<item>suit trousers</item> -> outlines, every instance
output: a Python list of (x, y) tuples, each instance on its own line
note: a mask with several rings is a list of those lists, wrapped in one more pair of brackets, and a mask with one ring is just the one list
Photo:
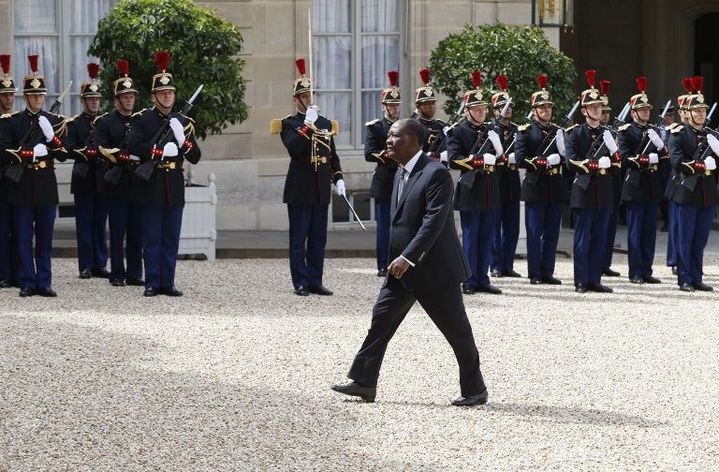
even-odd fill
[(498, 218), (495, 227), (495, 234), (492, 251), (492, 258), (491, 269), (497, 271), (508, 271), (513, 270), (513, 267), (519, 235), (520, 215), (520, 201), (508, 202), (503, 203), (501, 208), (498, 212)]
[[(14, 232), (17, 238), (17, 246), (19, 257), (19, 281), (21, 289), (39, 289), (50, 288), (52, 283), (51, 262), (53, 230), (57, 207), (53, 205), (35, 207), (13, 206), (13, 218)], [(33, 236), (35, 240), (35, 249), (33, 254)]]
[[(111, 280), (137, 280), (142, 279), (142, 244), (141, 221), (141, 205), (128, 199), (112, 197), (108, 198), (109, 212), (111, 271)], [(125, 267), (125, 259), (127, 264)]]
[(526, 203), (525, 212), (525, 218), (527, 237), (528, 278), (535, 278), (552, 277), (555, 271), (556, 253), (561, 224), (562, 205), (536, 202)]
[(386, 269), (388, 266), (390, 223), (391, 199), (385, 200), (375, 200), (375, 216), (377, 225), (376, 232), (376, 243), (377, 265), (378, 270)]
[(673, 267), (677, 266), (677, 238), (679, 219), (677, 211), (678, 204), (672, 201), (668, 201), (667, 244), (667, 250), (666, 265), (669, 267)]
[(715, 212), (715, 206), (703, 208), (692, 205), (678, 204), (676, 212), (678, 217), (677, 248), (677, 259), (678, 285), (685, 283), (696, 284), (702, 283), (703, 275), (703, 256), (710, 232)]
[(474, 288), (490, 286), (488, 274), (491, 258), (491, 254), (498, 211), (497, 209), (484, 211), (460, 211), (460, 218), (462, 233), (463, 249), (469, 263), (471, 272), (470, 278), (464, 283), (465, 287)]
[(327, 231), (328, 205), (314, 204), (287, 204), (289, 221), (290, 266), (292, 281), (295, 289), (301, 286), (308, 287), (318, 287), (322, 285), (324, 255), (327, 237)]
[(640, 203), (626, 202), (625, 205), (627, 218), (628, 234), (628, 251), (629, 273), (630, 278), (635, 276), (644, 277), (652, 276), (652, 268), (655, 252), (658, 203)]
[(388, 275), (373, 308), (372, 321), (368, 334), (354, 360), (349, 372), (348, 377), (365, 386), (373, 387), (377, 385), (380, 369), (387, 346), (399, 326), (415, 302), (418, 301), (451, 346), (458, 361), (461, 392), (463, 396), (478, 394), (486, 389), (480, 369), (480, 361), (471, 326), (467, 318), (459, 285), (424, 291), (410, 291), (404, 288), (400, 281)]
[(73, 194), (74, 202), (78, 251), (78, 262), (80, 271), (87, 269), (103, 269), (107, 266), (108, 252), (106, 238), (106, 227), (108, 216), (108, 207), (106, 198), (97, 194)]
[(145, 283), (146, 288), (169, 288), (175, 285), (175, 272), (178, 253), (183, 211), (183, 206), (165, 206), (154, 204), (143, 203), (141, 220), (142, 244), (144, 262), (146, 278)]
[(574, 246), (574, 284), (600, 284), (603, 267), (605, 262), (607, 229), (611, 208), (577, 208), (575, 215)]

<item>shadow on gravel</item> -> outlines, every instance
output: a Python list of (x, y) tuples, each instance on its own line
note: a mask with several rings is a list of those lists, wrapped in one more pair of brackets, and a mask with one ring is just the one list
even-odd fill
[(629, 426), (645, 428), (655, 428), (671, 425), (665, 421), (660, 421), (639, 416), (629, 415), (621, 413), (576, 407), (569, 407), (525, 404), (521, 403), (490, 403), (485, 407), (486, 411), (505, 413), (530, 418), (541, 418), (551, 422), (563, 424), (585, 424), (597, 426)]

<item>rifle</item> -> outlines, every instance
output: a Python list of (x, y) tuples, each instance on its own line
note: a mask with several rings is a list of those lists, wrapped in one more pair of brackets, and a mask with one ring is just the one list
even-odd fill
[[(119, 182), (123, 171), (128, 165), (118, 162), (114, 166), (106, 171), (102, 179), (107, 183), (116, 186)], [(129, 133), (129, 126), (126, 126), (125, 132), (123, 136), (123, 139), (118, 148), (121, 151), (127, 149), (127, 140)]]
[[(668, 100), (662, 112), (658, 117), (655, 126), (658, 128), (663, 122), (669, 107), (671, 106), (671, 100)], [(644, 145), (642, 150), (641, 155), (646, 155), (650, 150), (650, 146), (654, 144), (651, 141), (648, 136), (648, 131), (642, 140), (646, 140), (646, 144)], [(656, 148), (656, 146), (653, 147)]]
[[(547, 156), (552, 145), (556, 145), (556, 135), (559, 129), (564, 129), (573, 118), (574, 115), (580, 104), (580, 101), (576, 101), (571, 109), (568, 113), (564, 118), (560, 127), (558, 128), (553, 128), (545, 137), (539, 147), (540, 149), (544, 146), (544, 150), (540, 155)], [(546, 143), (548, 139), (549, 141), (545, 147), (545, 141)]]
[[(630, 102), (627, 102), (620, 113), (615, 119), (613, 123), (613, 127), (609, 127), (610, 131), (614, 137), (616, 135), (614, 129), (626, 123), (626, 118), (631, 110), (631, 106)], [(607, 147), (603, 140), (603, 134), (596, 138), (592, 145), (590, 149), (590, 154), (592, 155), (592, 159), (596, 159), (600, 152), (602, 152)], [(671, 100), (665, 108), (665, 113), (671, 103)], [(593, 153), (591, 150), (592, 149), (596, 150)], [(598, 142), (601, 141), (601, 144)]]
[[(455, 111), (450, 119), (447, 124), (448, 128), (452, 126), (462, 118), (462, 114), (464, 110), (465, 106), (465, 101), (462, 99), (459, 109)], [(441, 148), (441, 144), (443, 143), (446, 138), (446, 135), (443, 129), (443, 131), (433, 142), (428, 149), (428, 153), (436, 152), (436, 150)]]
[[(159, 147), (167, 143), (172, 132), (169, 125), (171, 118), (179, 116), (177, 113), (173, 113), (168, 117), (150, 142)], [(149, 160), (137, 166), (135, 170), (135, 174), (144, 181), (149, 181), (158, 161), (151, 157)], [(185, 104), (181, 110), (180, 114), (186, 115), (192, 107), (195, 99), (200, 93), (204, 87), (204, 85), (200, 85), (191, 97)], [(182, 143), (178, 143), (178, 147), (182, 145)]]
[[(697, 147), (697, 148), (692, 159), (693, 162), (701, 162), (703, 163), (711, 151), (711, 147), (710, 147), (707, 139), (705, 139), (701, 146)], [(710, 133), (718, 137), (719, 137), (719, 133), (708, 127), (717, 105), (715, 102), (707, 115), (707, 116), (701, 130), (700, 129), (699, 134), (706, 135)], [(696, 173), (692, 175), (682, 175), (680, 184), (690, 191), (693, 191), (698, 180), (698, 176)]]
[[(480, 134), (474, 144), (469, 153), (469, 154), (480, 155), (480, 156), (489, 151), (488, 146), (493, 145), (489, 139), (488, 133), (485, 134)], [(500, 117), (503, 117), (511, 104), (511, 97), (505, 104), (500, 114)], [(495, 120), (492, 130), (499, 134), (500, 128), (500, 120)], [(483, 143), (482, 141), (483, 137), (484, 139)]]

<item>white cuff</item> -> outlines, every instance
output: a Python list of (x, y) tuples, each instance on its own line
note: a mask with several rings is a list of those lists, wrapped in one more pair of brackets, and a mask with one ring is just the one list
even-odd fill
[(404, 259), (407, 263), (409, 263), (411, 267), (415, 267), (415, 263), (414, 263), (408, 259), (403, 255), (400, 255), (400, 257)]

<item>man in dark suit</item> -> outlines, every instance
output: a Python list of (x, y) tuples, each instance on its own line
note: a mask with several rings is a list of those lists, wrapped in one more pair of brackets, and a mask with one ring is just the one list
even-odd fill
[(438, 162), (434, 161), (422, 152), (421, 142), (425, 132), (423, 126), (415, 120), (406, 119), (395, 122), (391, 127), (387, 141), (388, 155), (402, 166), (395, 176), (391, 207), (390, 262), (387, 277), (374, 307), (370, 330), (349, 371), (350, 382), (332, 386), (333, 391), (361, 398), (369, 403), (375, 400), (377, 379), (386, 348), (399, 325), (417, 300), (453, 348), (459, 364), (461, 396), (451, 403), (458, 406), (467, 406), (487, 403), (488, 393), (481, 374), (479, 356), (470, 325), (464, 309), (460, 284), (469, 277), (469, 268), (457, 236), (452, 210), (452, 180), (448, 171)]

